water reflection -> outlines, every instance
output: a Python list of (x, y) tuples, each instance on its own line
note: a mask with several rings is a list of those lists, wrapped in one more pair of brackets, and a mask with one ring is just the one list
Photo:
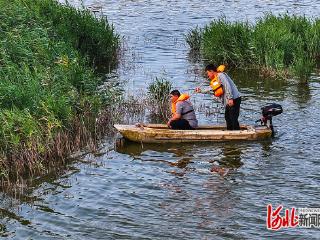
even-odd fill
[[(126, 140), (123, 138), (121, 138), (116, 140), (115, 146), (115, 150), (120, 153), (127, 154), (133, 157), (134, 160), (148, 161), (159, 162), (167, 164), (168, 166), (175, 167), (179, 168), (183, 170), (187, 170), (189, 163), (191, 163), (193, 158), (189, 154), (187, 150), (188, 149), (188, 145), (183, 144), (183, 146), (178, 144), (149, 144), (137, 143)], [(161, 153), (171, 153), (170, 157), (166, 156), (161, 157)], [(185, 173), (171, 172), (169, 172), (181, 176)], [(149, 157), (145, 158), (144, 155)]]
[(242, 148), (239, 148), (239, 147), (232, 144), (221, 145), (221, 158), (213, 162), (213, 166), (212, 166), (210, 171), (214, 173), (216, 173), (223, 177), (230, 173), (230, 172), (239, 168), (244, 164), (241, 160)]
[[(190, 143), (178, 144), (146, 144), (133, 142), (120, 138), (115, 146), (117, 152), (130, 155), (136, 160), (151, 161), (159, 161), (181, 169), (188, 169), (190, 163), (197, 161), (211, 163), (222, 168), (236, 169), (241, 167), (244, 164), (241, 160), (241, 154), (245, 149), (245, 145), (239, 145), (242, 147), (239, 147), (238, 143), (198, 143), (194, 144)], [(162, 153), (172, 153), (170, 161), (167, 156), (159, 157)], [(148, 150), (153, 152), (155, 156), (148, 154)], [(149, 156), (149, 158), (144, 158), (141, 156)], [(214, 144), (214, 149), (211, 148)]]
[(277, 79), (267, 78), (259, 75), (258, 71), (250, 70), (251, 71), (241, 70), (234, 70), (230, 73), (237, 83), (242, 92), (249, 98), (255, 97), (254, 98), (271, 100), (272, 99), (283, 100), (286, 95), (286, 91), (288, 87), (288, 81), (281, 78)]
[[(12, 186), (12, 188), (2, 189), (4, 192), (0, 194), (0, 237), (9, 237), (15, 234), (7, 229), (6, 225), (16, 224), (18, 223), (23, 226), (28, 226), (29, 229), (34, 229), (32, 218), (25, 212), (31, 212), (35, 210), (56, 215), (58, 214), (63, 215), (63, 214), (56, 211), (44, 200), (47, 195), (53, 195), (61, 193), (62, 191), (71, 187), (72, 183), (70, 177), (74, 174), (78, 173), (80, 170), (74, 166), (74, 162), (80, 160), (70, 159), (65, 161), (65, 164), (53, 164), (48, 170), (47, 174), (33, 179), (26, 179), (24, 184)], [(22, 212), (22, 205), (24, 210)]]
[(294, 99), (297, 103), (300, 109), (307, 107), (307, 106), (310, 101), (312, 97), (310, 88), (309, 83), (303, 82), (298, 82), (296, 85), (294, 93), (293, 92)]

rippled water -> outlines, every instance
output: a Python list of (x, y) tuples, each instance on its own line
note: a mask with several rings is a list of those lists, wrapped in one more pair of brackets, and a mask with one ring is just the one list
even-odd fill
[[(258, 118), (260, 107), (270, 102), (277, 102), (283, 105), (284, 113), (273, 120), (278, 132), (275, 138), (269, 141), (203, 144), (163, 145), (145, 145), (126, 143), (123, 147), (115, 148), (113, 139), (106, 139), (99, 156), (87, 156), (81, 160), (73, 161), (63, 168), (35, 181), (21, 197), (1, 194), (0, 213), (1, 219), (0, 236), (15, 239), (260, 239), (264, 238), (287, 239), (320, 239), (319, 230), (296, 228), (273, 232), (266, 229), (266, 205), (271, 203), (275, 206), (282, 204), (287, 208), (296, 207), (319, 207), (320, 137), (319, 127), (320, 121), (320, 83), (318, 75), (314, 75), (307, 86), (294, 80), (274, 81), (240, 72), (231, 73), (244, 96), (241, 113), (241, 123), (251, 123)], [(175, 86), (184, 91), (189, 91), (205, 81), (201, 75), (201, 65), (189, 61), (187, 48), (184, 37), (188, 30), (198, 25), (203, 26), (215, 17), (224, 15), (232, 21), (245, 20), (253, 22), (265, 12), (305, 14), (309, 16), (318, 16), (320, 9), (318, 1), (214, 1), (94, 1), (82, 1), (85, 6), (92, 6), (108, 16), (118, 32), (124, 37), (127, 50), (124, 54), (125, 60), (114, 74), (120, 81), (126, 83), (125, 88), (128, 94), (140, 91), (155, 77), (162, 76), (173, 81)], [(223, 122), (223, 117), (218, 118), (197, 113), (202, 123)], [(195, 103), (204, 102), (215, 107), (210, 98), (193, 95)]]

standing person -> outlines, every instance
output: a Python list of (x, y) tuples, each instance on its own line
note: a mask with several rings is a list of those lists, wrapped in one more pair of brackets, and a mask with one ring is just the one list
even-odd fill
[(194, 129), (198, 127), (198, 122), (192, 105), (190, 101), (188, 101), (190, 95), (186, 94), (181, 94), (178, 90), (175, 90), (171, 91), (170, 96), (172, 104), (172, 116), (168, 122), (167, 124), (169, 128), (175, 129), (186, 130), (190, 130)]
[[(215, 96), (220, 98), (225, 107), (225, 117), (227, 128), (227, 130), (240, 130), (240, 126), (238, 120), (239, 114), (240, 112), (241, 96), (236, 86), (233, 81), (224, 71), (225, 66), (221, 65), (218, 68), (215, 64), (210, 64), (206, 66), (205, 70), (210, 81), (211, 79), (210, 86), (213, 91)], [(201, 88), (196, 88), (196, 92), (201, 92)]]

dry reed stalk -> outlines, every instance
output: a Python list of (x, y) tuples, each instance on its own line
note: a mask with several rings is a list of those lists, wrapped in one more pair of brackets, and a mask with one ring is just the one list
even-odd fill
[[(35, 141), (29, 147), (22, 144), (15, 150), (9, 153), (2, 153), (0, 159), (0, 167), (9, 173), (4, 176), (0, 176), (0, 184), (3, 189), (9, 189), (20, 184), (26, 179), (31, 180), (34, 176), (44, 174), (48, 171), (48, 167), (58, 167), (66, 162), (68, 158), (71, 154), (84, 148), (91, 152), (95, 152), (100, 141), (107, 131), (110, 131), (111, 124), (109, 124), (111, 119), (110, 112), (105, 110), (95, 119), (87, 119), (88, 123), (92, 122), (96, 123), (93, 127), (82, 123), (87, 121), (81, 121), (79, 116), (73, 123), (71, 128), (67, 130), (62, 130), (56, 133), (54, 138), (45, 144), (45, 148), (44, 152), (39, 152), (40, 143)], [(95, 129), (92, 131), (89, 129)]]

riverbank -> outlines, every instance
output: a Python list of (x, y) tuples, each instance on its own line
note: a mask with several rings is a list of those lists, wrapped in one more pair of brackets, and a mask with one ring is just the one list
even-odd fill
[(119, 37), (106, 19), (97, 19), (90, 12), (83, 10), (78, 10), (70, 6), (62, 5), (54, 0), (40, 0), (30, 1), (16, 0), (8, 2), (0, 0), (0, 26), (0, 99), (0, 180), (2, 184), (18, 181), (33, 174), (46, 171), (47, 166), (62, 160), (75, 151), (89, 145), (94, 146), (96, 141), (107, 129), (111, 116), (107, 106), (111, 104), (117, 93), (111, 89), (97, 90), (103, 82), (102, 73), (108, 72), (116, 66), (119, 46)]
[(187, 34), (186, 39), (192, 52), (199, 54), (208, 62), (223, 63), (233, 67), (248, 69), (257, 69), (265, 75), (286, 77), (291, 76), (297, 76), (302, 79), (307, 80), (316, 67), (319, 66), (320, 54), (320, 19), (310, 19), (304, 16), (300, 16), (284, 14), (276, 16), (271, 14), (267, 14), (262, 17), (253, 25), (246, 22), (233, 22), (229, 21), (225, 18), (221, 18), (213, 21), (202, 28), (194, 28)]

